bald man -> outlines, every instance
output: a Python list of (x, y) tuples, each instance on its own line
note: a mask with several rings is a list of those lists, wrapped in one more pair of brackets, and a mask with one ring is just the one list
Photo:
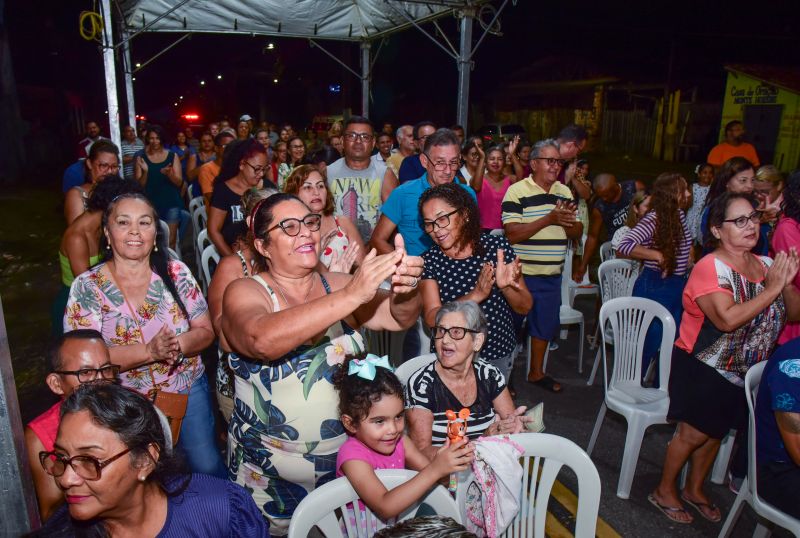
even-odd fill
[(637, 191), (645, 189), (645, 185), (640, 181), (626, 181), (619, 183), (614, 175), (607, 173), (600, 173), (595, 178), (593, 184), (596, 201), (590, 213), (589, 227), (581, 263), (576, 265), (573, 271), (573, 279), (577, 282), (581, 282), (591, 259), (597, 249), (601, 229), (604, 224), (609, 240), (617, 230), (625, 224), (632, 201)]

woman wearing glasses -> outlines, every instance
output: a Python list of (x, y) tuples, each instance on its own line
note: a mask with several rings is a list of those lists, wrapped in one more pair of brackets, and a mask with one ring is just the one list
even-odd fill
[[(399, 235), (392, 252), (381, 256), (369, 252), (354, 275), (318, 271), (321, 215), (312, 212), (298, 197), (283, 193), (271, 196), (254, 210), (251, 225), (257, 274), (253, 278), (236, 280), (227, 287), (223, 300), (222, 329), (232, 350), (229, 362), (235, 377), (235, 399), (228, 440), (229, 471), (239, 483), (247, 486), (270, 521), (272, 535), (285, 535), (295, 507), (308, 492), (334, 478), (336, 454), (346, 437), (337, 412), (338, 396), (331, 379), (345, 358), (365, 351), (359, 328), (397, 331), (410, 327), (419, 315), (420, 303), (416, 288), (422, 269), (422, 259), (407, 255)], [(382, 282), (391, 279), (392, 291), (380, 290)]]
[(107, 140), (99, 140), (92, 145), (88, 155), (84, 162), (84, 175), (85, 181), (82, 185), (71, 188), (65, 193), (64, 210), (64, 215), (68, 226), (81, 214), (88, 210), (88, 202), (95, 185), (106, 175), (116, 175), (119, 170), (119, 150), (116, 145)]
[(208, 216), (208, 236), (221, 256), (227, 256), (239, 250), (237, 243), (246, 230), (245, 216), (241, 203), (241, 198), (245, 191), (252, 188), (275, 187), (269, 182), (263, 180), (267, 164), (266, 148), (255, 139), (233, 141), (226, 148), (222, 166), (219, 174), (215, 180)]
[(156, 536), (166, 538), (192, 536), (237, 537), (242, 536), (261, 538), (269, 536), (268, 527), (246, 490), (230, 481), (200, 474), (188, 475), (173, 454), (166, 426), (144, 396), (115, 385), (83, 385), (62, 404), (62, 418), (54, 449), (40, 454), (40, 465), (63, 493), (67, 506), (59, 510), (35, 536)]
[[(690, 505), (702, 517), (713, 522), (721, 520), (721, 513), (704, 492), (703, 485), (723, 437), (732, 429), (743, 431), (746, 427), (748, 413), (744, 390), (744, 377), (751, 366), (769, 357), (787, 318), (791, 320), (800, 319), (800, 295), (791, 284), (800, 264), (795, 248), (777, 254), (774, 260), (750, 253), (759, 238), (760, 211), (754, 210), (754, 200), (746, 194), (724, 192), (711, 203), (708, 219), (709, 231), (714, 250), (694, 266), (684, 292), (684, 310), (679, 337), (674, 346), (669, 384), (670, 407), (667, 418), (678, 423), (676, 433), (668, 446), (660, 483), (648, 500), (671, 520), (678, 523), (689, 523), (694, 519), (684, 508), (683, 503)], [(684, 490), (679, 493), (676, 487), (677, 475), (688, 460), (692, 463)]]
[(467, 426), (468, 439), (476, 439), (481, 436), (519, 433), (529, 419), (523, 416), (526, 407), (515, 408), (504, 378), (499, 370), (479, 357), (479, 353), (486, 342), (488, 330), (486, 317), (476, 302), (468, 300), (447, 303), (437, 310), (432, 333), (435, 345), (436, 360), (412, 374), (406, 386), (407, 420), (410, 437), (416, 446), (429, 458), (433, 458), (439, 447), (445, 444), (447, 437), (447, 410), (458, 411), (464, 407), (470, 410)]
[(499, 369), (506, 381), (510, 379), (516, 342), (512, 310), (523, 316), (531, 309), (533, 299), (522, 279), (520, 262), (504, 236), (481, 232), (477, 205), (470, 195), (458, 185), (451, 183), (436, 186), (423, 193), (419, 203), (424, 228), (435, 244), (422, 256), (425, 262), (420, 289), (423, 301), (423, 311), (426, 324), (432, 327), (436, 316), (443, 303), (471, 300), (479, 304), (488, 320), (487, 339), (481, 351), (481, 359)]
[(305, 142), (299, 136), (293, 136), (286, 142), (288, 151), (286, 161), (280, 164), (278, 168), (278, 187), (283, 190), (286, 179), (295, 167), (308, 163), (305, 157), (306, 151)]

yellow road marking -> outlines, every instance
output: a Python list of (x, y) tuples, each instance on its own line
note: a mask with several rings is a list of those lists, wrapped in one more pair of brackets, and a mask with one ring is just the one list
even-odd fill
[(548, 510), (545, 523), (545, 536), (551, 538), (574, 538), (574, 535), (552, 514)]
[[(576, 515), (577, 511), (578, 500), (576, 495), (559, 481), (556, 479), (551, 492), (551, 496), (555, 498), (558, 502), (574, 516)], [(597, 517), (596, 536), (599, 538), (622, 538), (609, 524), (601, 518)], [(552, 516), (548, 511), (548, 524)], [(556, 536), (554, 533), (552, 536)]]

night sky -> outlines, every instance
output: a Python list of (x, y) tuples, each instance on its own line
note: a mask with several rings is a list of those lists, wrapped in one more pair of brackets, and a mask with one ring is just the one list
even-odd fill
[[(796, 25), (800, 11), (797, 2), (771, 2), (742, 4), (726, 3), (724, 10), (705, 2), (633, 3), (627, 2), (542, 2), (519, 0), (514, 7), (510, 1), (501, 19), (503, 38), (488, 36), (477, 53), (471, 93), (472, 103), (489, 103), (517, 71), (545, 58), (555, 58), (564, 68), (553, 68), (553, 79), (587, 71), (605, 74), (630, 82), (662, 84), (666, 81), (671, 44), (674, 48), (673, 86), (685, 88), (698, 87), (700, 100), (718, 101), (724, 88), (724, 63), (759, 63), (800, 67)], [(360, 81), (301, 39), (212, 35), (194, 35), (139, 72), (135, 83), (137, 111), (164, 122), (183, 112), (199, 112), (204, 119), (248, 113), (258, 117), (263, 106), (270, 121), (291, 121), (303, 126), (316, 114), (337, 113), (349, 105), (356, 113), (360, 105)], [(6, 3), (6, 23), (25, 120), (51, 125), (64, 115), (39, 105), (40, 95), (69, 95), (82, 103), (88, 116), (102, 117), (105, 107), (102, 62), (98, 46), (78, 36), (78, 17), (81, 10), (93, 8), (90, 1), (49, 2), (44, 14), (40, 2), (14, 0)], [(426, 118), (445, 124), (455, 121), (456, 64), (414, 28), (392, 36), (384, 44), (374, 70), (372, 117), (374, 121), (413, 122)], [(145, 34), (133, 40), (133, 62), (143, 62), (176, 38), (171, 35)], [(327, 42), (323, 43), (358, 71), (358, 47), (354, 44)], [(457, 44), (456, 21), (446, 17), (441, 24)], [(341, 93), (328, 92), (329, 85), (341, 85)], [(473, 32), (476, 42), (482, 31), (476, 23)], [(184, 98), (180, 107), (172, 106), (182, 94)], [(275, 44), (275, 50), (264, 50), (269, 41)], [(120, 78), (120, 98), (125, 97)]]

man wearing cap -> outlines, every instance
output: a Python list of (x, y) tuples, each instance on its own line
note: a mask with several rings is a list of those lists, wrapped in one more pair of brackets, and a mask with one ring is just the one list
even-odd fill
[(230, 128), (226, 128), (221, 130), (214, 140), (216, 158), (212, 161), (206, 163), (199, 167), (198, 180), (207, 211), (209, 207), (211, 197), (213, 190), (213, 182), (216, 177), (220, 173), (224, 151), (227, 144), (236, 139), (236, 133)]

